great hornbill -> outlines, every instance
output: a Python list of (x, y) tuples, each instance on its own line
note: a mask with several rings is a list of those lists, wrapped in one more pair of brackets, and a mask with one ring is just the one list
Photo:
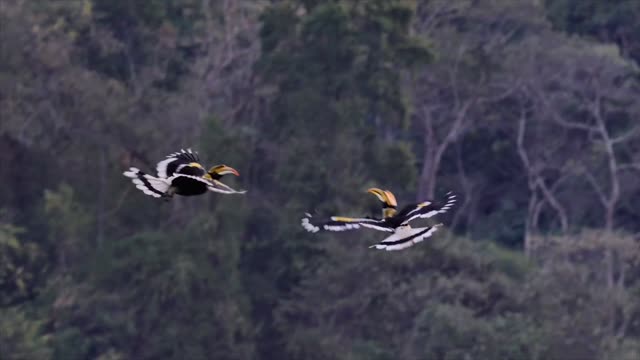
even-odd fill
[(225, 165), (216, 165), (206, 171), (200, 163), (198, 154), (190, 149), (182, 150), (169, 155), (156, 165), (157, 177), (149, 175), (134, 167), (123, 173), (127, 177), (131, 178), (136, 187), (148, 195), (158, 198), (164, 198), (169, 199), (175, 194), (186, 196), (200, 195), (208, 191), (228, 194), (239, 193), (245, 193), (246, 191), (237, 191), (218, 180), (227, 174), (240, 175), (235, 169)]
[(328, 220), (317, 223), (311, 222), (311, 215), (307, 213), (301, 222), (303, 227), (310, 232), (317, 232), (321, 230), (334, 231), (342, 231), (356, 229), (363, 227), (386, 232), (392, 232), (393, 234), (371, 247), (387, 250), (400, 250), (411, 246), (431, 236), (442, 224), (419, 228), (412, 228), (409, 224), (411, 220), (422, 218), (429, 218), (438, 214), (443, 214), (452, 207), (456, 200), (456, 196), (449, 191), (447, 201), (441, 206), (436, 205), (429, 201), (424, 201), (419, 203), (408, 205), (398, 212), (395, 196), (390, 191), (372, 188), (367, 191), (373, 194), (382, 202), (382, 219), (370, 218), (356, 218), (337, 216), (333, 216)]

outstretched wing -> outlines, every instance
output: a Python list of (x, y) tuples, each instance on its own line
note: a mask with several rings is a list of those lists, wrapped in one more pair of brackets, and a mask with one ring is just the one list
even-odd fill
[(401, 250), (412, 246), (432, 236), (433, 234), (442, 224), (438, 224), (434, 226), (421, 228), (413, 228), (406, 232), (397, 232), (377, 244), (370, 246), (370, 248), (375, 248), (381, 250), (391, 251), (396, 250)]
[(230, 194), (243, 194), (247, 192), (247, 190), (236, 190), (223, 183), (219, 181), (214, 179), (208, 187), (209, 190), (214, 192)]
[(156, 170), (159, 178), (167, 178), (172, 176), (177, 170), (180, 165), (184, 165), (192, 163), (199, 163), (199, 158), (198, 153), (189, 149), (185, 150), (181, 148), (181, 151), (173, 153), (169, 155), (165, 159), (161, 161), (156, 165)]
[(142, 191), (146, 194), (157, 198), (165, 196), (165, 193), (170, 186), (170, 181), (166, 180), (168, 179), (157, 178), (147, 174), (132, 166), (129, 170), (123, 173), (124, 176), (131, 178), (136, 187)]
[(317, 232), (321, 230), (332, 231), (343, 231), (357, 229), (361, 227), (374, 229), (379, 231), (392, 232), (395, 231), (386, 224), (384, 220), (371, 219), (367, 218), (354, 218), (334, 216), (327, 220), (319, 222), (312, 222), (311, 220), (312, 216), (306, 212), (306, 217), (302, 218), (301, 223), (306, 230), (310, 232)]
[(202, 177), (184, 174), (176, 174), (166, 180), (170, 183), (175, 179), (180, 178), (187, 178), (205, 183), (207, 186), (208, 190), (215, 192), (227, 194), (242, 194), (246, 193), (246, 190), (236, 190), (216, 180), (211, 181)]
[(449, 192), (447, 200), (445, 204), (441, 206), (436, 205), (431, 202), (427, 201), (406, 207), (397, 215), (397, 218), (400, 219), (402, 224), (405, 224), (415, 219), (422, 218), (429, 218), (438, 214), (442, 214), (447, 212), (455, 204), (456, 200), (456, 195)]

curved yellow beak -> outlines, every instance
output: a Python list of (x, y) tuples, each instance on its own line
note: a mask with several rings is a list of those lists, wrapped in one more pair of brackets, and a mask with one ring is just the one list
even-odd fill
[(397, 202), (395, 197), (394, 194), (387, 190), (383, 190), (378, 188), (371, 188), (367, 190), (367, 192), (373, 194), (381, 201), (388, 205), (393, 207), (397, 206)]
[(393, 206), (397, 206), (397, 202), (395, 197), (394, 194), (387, 190), (384, 191), (384, 192), (386, 196), (387, 201), (386, 201), (388, 205)]
[(377, 188), (371, 188), (366, 191), (376, 196), (379, 200), (386, 203), (387, 199), (386, 200), (386, 195), (384, 190)]
[(214, 167), (208, 172), (210, 172), (215, 173), (219, 175), (234, 174), (232, 175), (239, 176), (239, 172), (235, 169), (231, 167), (224, 165), (219, 165)]

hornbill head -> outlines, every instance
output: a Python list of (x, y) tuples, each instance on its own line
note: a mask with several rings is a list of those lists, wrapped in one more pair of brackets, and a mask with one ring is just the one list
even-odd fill
[(209, 170), (205, 176), (206, 178), (210, 178), (213, 180), (219, 180), (223, 176), (227, 174), (232, 174), (236, 176), (240, 176), (237, 170), (231, 167), (224, 165), (216, 165), (209, 169)]
[(395, 196), (390, 191), (377, 188), (369, 188), (367, 192), (375, 195), (383, 204), (383, 217), (386, 218), (394, 216), (396, 213), (397, 202)]

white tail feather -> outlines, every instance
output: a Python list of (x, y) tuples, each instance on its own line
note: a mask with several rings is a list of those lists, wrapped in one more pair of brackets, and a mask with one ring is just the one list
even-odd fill
[(144, 173), (138, 169), (133, 167), (126, 171), (122, 174), (132, 179), (132, 181), (136, 186), (136, 188), (140, 189), (144, 194), (158, 198), (163, 196), (164, 193), (168, 190), (170, 186), (170, 182), (166, 180), (161, 178), (157, 178)]

